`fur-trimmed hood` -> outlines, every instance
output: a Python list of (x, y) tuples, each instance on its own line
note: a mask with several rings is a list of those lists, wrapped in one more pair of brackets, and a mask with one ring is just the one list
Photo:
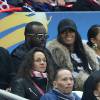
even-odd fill
[(92, 66), (93, 66), (95, 70), (99, 70), (100, 68), (100, 62), (98, 62), (97, 57), (97, 56), (94, 50), (86, 44), (84, 44), (84, 46), (88, 60), (88, 61), (91, 67)]
[(72, 70), (73, 70), (73, 66), (71, 62), (70, 55), (68, 50), (65, 46), (60, 43), (55, 39), (51, 41), (50, 40), (47, 44), (47, 47), (50, 51), (52, 55), (54, 60), (58, 66), (63, 67), (68, 67)]
[[(66, 66), (70, 68), (72, 71), (73, 69), (73, 64), (71, 62), (70, 55), (68, 50), (65, 46), (60, 43), (55, 39), (51, 41), (50, 40), (47, 44), (47, 47), (50, 51), (53, 57), (53, 58), (57, 65), (61, 67), (62, 65), (62, 67), (66, 67)], [(86, 52), (87, 57), (89, 64), (93, 70), (93, 71), (98, 70), (100, 69), (100, 66), (98, 61), (97, 60), (96, 54), (95, 54), (94, 50), (92, 50), (89, 46), (85, 44), (84, 47), (84, 48)]]
[[(49, 49), (51, 53), (54, 60), (59, 67), (67, 67), (72, 70), (73, 73), (74, 70), (73, 65), (71, 61), (70, 54), (67, 48), (56, 40), (56, 39), (53, 40), (48, 42), (47, 45), (48, 51)], [(84, 49), (85, 49), (88, 61), (90, 66), (89, 67), (94, 71), (99, 69), (99, 64), (98, 64), (95, 52), (89, 47), (86, 45), (84, 45)], [(76, 83), (75, 88), (79, 90), (82, 90), (84, 82), (87, 78), (89, 75), (88, 73), (83, 70), (76, 74), (78, 76), (75, 76), (74, 72), (73, 75), (75, 77)]]

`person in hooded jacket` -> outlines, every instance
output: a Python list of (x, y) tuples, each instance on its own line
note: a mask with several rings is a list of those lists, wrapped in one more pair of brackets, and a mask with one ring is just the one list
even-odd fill
[(68, 18), (64, 19), (63, 19), (59, 22), (58, 27), (58, 32), (57, 39), (52, 40), (47, 43), (47, 47), (50, 51), (53, 57), (53, 58), (58, 66), (62, 66), (66, 67), (68, 66), (73, 72), (74, 77), (78, 80), (75, 82), (78, 82), (77, 89), (82, 89), (83, 84), (85, 80), (89, 75), (90, 74), (94, 71), (97, 70), (96, 63), (91, 63), (91, 62), (88, 58), (86, 54), (85, 49), (83, 45), (82, 40), (79, 33), (77, 29), (77, 27), (74, 21), (70, 19), (66, 19)]

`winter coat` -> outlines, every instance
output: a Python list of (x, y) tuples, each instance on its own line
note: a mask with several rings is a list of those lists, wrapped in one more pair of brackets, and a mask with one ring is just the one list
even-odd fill
[[(48, 51), (49, 49), (52, 55), (54, 60), (58, 66), (66, 67), (72, 70), (72, 73), (74, 70), (73, 65), (71, 61), (70, 54), (67, 48), (56, 40), (56, 39), (53, 40), (48, 42), (47, 45)], [(74, 72), (73, 74), (74, 74), (75, 79), (76, 77), (76, 81), (77, 87), (76, 85), (77, 89), (81, 90), (78, 88), (82, 88), (83, 86), (84, 81), (86, 80), (89, 75), (88, 73), (83, 70), (82, 70), (78, 73)], [(91, 57), (90, 60), (88, 56), (87, 59), (88, 57), (90, 67), (91, 67), (93, 71), (98, 70), (98, 67), (96, 67), (97, 65), (95, 61), (96, 60), (92, 61)], [(91, 61), (93, 63), (90, 64)]]
[[(40, 98), (40, 100), (60, 100), (56, 97), (60, 96), (58, 95), (52, 90), (50, 91)], [(82, 100), (74, 93), (72, 94), (75, 96), (75, 100)], [(64, 99), (63, 98), (63, 100), (64, 100)], [(66, 100), (67, 100), (67, 99), (66, 98)]]
[(9, 87), (12, 75), (11, 76), (12, 72), (12, 69), (11, 58), (8, 51), (5, 49), (1, 47), (0, 48), (0, 87), (1, 89), (5, 89)]
[(47, 44), (47, 47), (49, 51), (50, 51), (52, 55), (54, 60), (58, 66), (63, 66), (61, 67), (65, 66), (69, 67), (69, 69), (73, 70), (73, 64), (71, 62), (70, 55), (68, 49), (56, 40), (51, 40), (53, 41), (49, 41)]
[(28, 52), (29, 50), (30, 52), (30, 49), (27, 45), (23, 44), (20, 45), (12, 51), (11, 55), (13, 63), (14, 68), (13, 66), (13, 72), (16, 73), (17, 73), (18, 70), (22, 61), (23, 61), (25, 56)]
[(100, 63), (97, 58), (97, 56), (94, 50), (86, 44), (84, 44), (84, 46), (88, 60), (88, 61), (91, 67), (92, 65), (93, 67), (93, 69), (96, 70), (100, 70)]
[(15, 79), (12, 83), (11, 88), (11, 92), (22, 97), (26, 98), (30, 100), (39, 100), (42, 95), (40, 92), (33, 83), (34, 81), (32, 79), (28, 78), (19, 78)]
[[(54, 60), (55, 60), (56, 64), (62, 66), (66, 66), (70, 68), (72, 71), (73, 69), (73, 65), (71, 61), (70, 54), (67, 48), (56, 40), (56, 39), (53, 40), (48, 42), (47, 45), (48, 51), (49, 49), (52, 55)], [(97, 56), (93, 53), (93, 49), (92, 51), (89, 47), (86, 46), (88, 45), (84, 45), (84, 48), (86, 52), (88, 61), (92, 69), (95, 71), (95, 70), (99, 70), (99, 66), (97, 62), (97, 60), (95, 56)]]

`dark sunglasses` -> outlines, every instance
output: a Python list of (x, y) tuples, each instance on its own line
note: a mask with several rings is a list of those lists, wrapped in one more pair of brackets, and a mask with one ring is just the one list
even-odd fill
[(34, 34), (29, 34), (26, 36), (31, 36), (35, 38), (41, 39), (42, 38), (48, 39), (49, 37), (49, 36), (46, 32), (45, 34), (41, 33), (36, 33)]

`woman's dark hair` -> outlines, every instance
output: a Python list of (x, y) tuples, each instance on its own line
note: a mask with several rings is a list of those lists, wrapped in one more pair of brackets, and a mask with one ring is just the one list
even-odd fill
[(39, 52), (37, 51), (43, 52), (44, 56), (45, 55), (47, 63), (46, 71), (48, 75), (49, 80), (51, 80), (51, 78), (54, 72), (53, 73), (54, 69), (53, 70), (54, 67), (52, 63), (51, 64), (51, 59), (53, 58), (48, 58), (53, 56), (49, 56), (48, 52), (46, 51), (47, 49), (36, 47), (32, 49), (26, 54), (26, 55), (24, 60), (20, 66), (20, 68), (18, 72), (17, 77), (24, 77), (29, 78), (30, 76), (30, 72), (32, 69), (33, 64), (34, 60), (34, 56), (35, 52)]
[(100, 69), (99, 71), (95, 71), (95, 72), (91, 74), (85, 82), (83, 88), (83, 95), (81, 100), (97, 100), (93, 93), (94, 90), (96, 90), (97, 85), (100, 81)]
[[(60, 21), (59, 25), (58, 25), (58, 36), (57, 36), (57, 40), (62, 44), (66, 46), (63, 41), (61, 36), (61, 34), (59, 30), (61, 30), (61, 29), (59, 29), (60, 28), (60, 26), (62, 27), (62, 30), (64, 26), (66, 29), (72, 29), (75, 32), (75, 43), (74, 43), (75, 45), (74, 45), (74, 51), (77, 55), (81, 59), (84, 65), (83, 65), (84, 70), (89, 73), (92, 71), (89, 69), (89, 66), (88, 66), (88, 60), (87, 60), (86, 54), (83, 46), (82, 40), (80, 34), (78, 33), (76, 25), (74, 21), (67, 19)], [(66, 22), (65, 20), (67, 20)], [(67, 26), (65, 27), (65, 26)], [(66, 28), (67, 27), (67, 28)], [(68, 28), (69, 27), (69, 28)]]
[(100, 31), (100, 25), (99, 25), (95, 24), (97, 25), (92, 25), (89, 29), (87, 33), (88, 42), (86, 43), (91, 47), (93, 47), (93, 42), (92, 44), (91, 38), (95, 38), (98, 34)]
[(30, 22), (25, 26), (25, 30), (24, 35), (30, 34), (34, 34), (32, 29), (34, 28), (32, 28), (34, 25), (39, 26), (43, 26), (43, 24), (39, 22), (33, 21), (34, 22)]

